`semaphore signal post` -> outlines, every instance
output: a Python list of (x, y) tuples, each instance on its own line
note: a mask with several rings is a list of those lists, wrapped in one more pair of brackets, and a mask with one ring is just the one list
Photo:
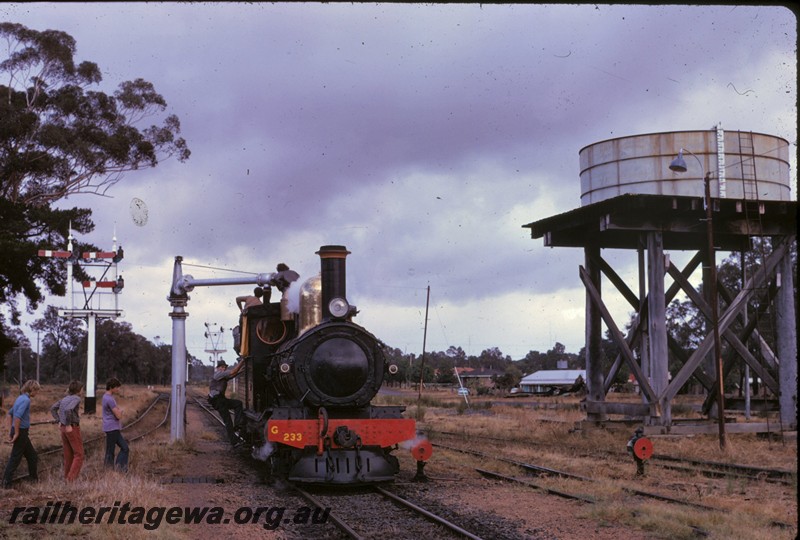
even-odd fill
[[(113, 240), (113, 250), (106, 252), (85, 252), (79, 255), (73, 248), (71, 228), (68, 237), (67, 251), (39, 250), (39, 256), (67, 259), (67, 295), (69, 299), (69, 308), (59, 309), (59, 316), (70, 319), (86, 320), (88, 330), (87, 345), (86, 394), (84, 404), (84, 413), (93, 415), (96, 411), (96, 396), (95, 392), (96, 382), (95, 360), (96, 326), (97, 319), (114, 319), (123, 316), (118, 297), (124, 286), (124, 279), (118, 272), (117, 264), (123, 259), (123, 249), (117, 246), (116, 236)], [(81, 282), (81, 287), (76, 290), (73, 274), (73, 266), (77, 262), (90, 278)]]

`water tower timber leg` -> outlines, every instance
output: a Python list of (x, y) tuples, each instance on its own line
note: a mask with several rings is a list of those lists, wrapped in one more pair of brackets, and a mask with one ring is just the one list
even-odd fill
[[(647, 304), (644, 271), (644, 242), (641, 241), (638, 251), (639, 275), (639, 292), (638, 296), (628, 287), (622, 279), (606, 261), (600, 257), (592, 257), (591, 263), (598, 265), (602, 272), (628, 302), (636, 314), (633, 320), (625, 340), (631, 349), (639, 348), (643, 372), (649, 372), (649, 363), (645, 362), (647, 355), (647, 344), (646, 335), (647, 319), (645, 311)], [(624, 356), (619, 354), (606, 374), (604, 386), (605, 395), (609, 392), (618, 373)]]
[[(780, 278), (780, 282), (777, 297), (775, 302), (777, 325), (777, 353), (779, 358), (783, 360), (779, 365), (780, 403), (780, 418), (784, 429), (796, 429), (797, 421), (797, 327), (793, 278), (791, 257), (788, 249), (786, 253), (781, 259), (777, 267)], [(788, 246), (796, 241), (796, 236), (792, 235), (786, 238)], [(773, 239), (773, 244), (777, 243), (777, 239)]]
[(663, 397), (667, 387), (669, 374), (668, 359), (668, 345), (666, 325), (665, 286), (665, 260), (663, 248), (663, 236), (661, 232), (647, 232), (648, 297), (648, 355), (650, 362), (650, 369), (649, 378), (654, 392), (659, 398), (655, 412), (660, 412), (660, 419), (650, 418), (660, 425), (667, 426), (671, 424), (671, 410), (670, 401)]
[[(649, 350), (648, 327), (647, 314), (643, 311), (647, 309), (650, 303), (647, 299), (647, 271), (646, 256), (647, 242), (646, 235), (640, 235), (638, 242), (637, 253), (639, 292), (640, 303), (634, 323), (639, 334), (638, 348), (640, 357), (641, 366), (644, 373), (650, 373), (651, 369)], [(631, 345), (633, 348), (633, 342), (631, 341)]]
[[(588, 415), (596, 415), (619, 414), (644, 418), (648, 416), (657, 417), (657, 397), (631, 351), (628, 340), (620, 331), (585, 268), (582, 265), (579, 269), (579, 275), (586, 289), (587, 295), (591, 302), (592, 309), (596, 311), (605, 323), (612, 339), (620, 349), (620, 356), (624, 360), (638, 382), (643, 395), (646, 399), (644, 404), (624, 403), (618, 403), (592, 400), (590, 394), (584, 403), (584, 407)], [(616, 361), (603, 388), (610, 386), (610, 379), (617, 371), (621, 362)], [(637, 331), (631, 335), (631, 343), (635, 342)]]
[[(586, 343), (585, 354), (585, 362), (587, 373), (587, 401), (596, 403), (605, 401), (605, 395), (604, 376), (601, 363), (602, 355), (602, 332), (600, 311), (593, 301), (587, 289), (586, 299), (585, 334)], [(596, 261), (600, 258), (600, 248), (595, 245), (584, 246), (587, 273), (595, 289), (599, 293), (601, 289), (600, 268)], [(601, 422), (607, 420), (608, 416), (603, 409), (597, 410), (587, 409), (587, 420), (591, 422)]]

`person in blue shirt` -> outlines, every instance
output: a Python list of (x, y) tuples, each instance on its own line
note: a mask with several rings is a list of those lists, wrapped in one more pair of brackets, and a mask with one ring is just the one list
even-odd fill
[(3, 478), (2, 486), (5, 490), (11, 488), (12, 475), (24, 456), (27, 462), (30, 480), (38, 481), (38, 456), (29, 438), (30, 418), (30, 406), (31, 400), (40, 390), (40, 384), (34, 380), (27, 380), (22, 387), (20, 395), (15, 401), (10, 411), (12, 418), (12, 427), (8, 442), (13, 445)]
[[(117, 378), (110, 378), (107, 382), (106, 391), (102, 399), (102, 428), (106, 435), (106, 449), (104, 463), (106, 467), (113, 467), (122, 472), (128, 472), (129, 447), (128, 443), (121, 434), (122, 426), (121, 419), (123, 412), (121, 408), (119, 408), (113, 395), (120, 391), (122, 384)], [(115, 459), (114, 457), (117, 445), (121, 450)]]

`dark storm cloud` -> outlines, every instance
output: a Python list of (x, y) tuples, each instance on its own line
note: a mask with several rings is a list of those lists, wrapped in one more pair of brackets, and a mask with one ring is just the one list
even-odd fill
[[(608, 138), (660, 131), (707, 129), (721, 121), (726, 128), (760, 131), (796, 140), (795, 16), (783, 8), (720, 6), (297, 4), (83, 4), (79, 7), (43, 3), (5, 5), (4, 17), (37, 29), (57, 28), (77, 38), (79, 58), (98, 62), (110, 89), (126, 78), (142, 77), (152, 82), (179, 118), (193, 155), (187, 164), (165, 163), (154, 170), (130, 175), (112, 193), (114, 199), (83, 198), (70, 203), (92, 206), (103, 246), (112, 224), (143, 265), (155, 265), (180, 253), (196, 261), (256, 272), (267, 271), (284, 258), (315, 271), (314, 251), (323, 243), (344, 243), (354, 253), (348, 263), (357, 282), (348, 287), (355, 294), (393, 306), (420, 306), (418, 291), (431, 284), (440, 300), (456, 307), (502, 295), (533, 296), (579, 289), (580, 250), (547, 250), (521, 225), (580, 206), (579, 149)], [(148, 202), (152, 219), (145, 229), (124, 221), (128, 203), (134, 195)], [(515, 312), (499, 315), (508, 319), (526, 316)], [(502, 347), (503, 333), (494, 330)]]

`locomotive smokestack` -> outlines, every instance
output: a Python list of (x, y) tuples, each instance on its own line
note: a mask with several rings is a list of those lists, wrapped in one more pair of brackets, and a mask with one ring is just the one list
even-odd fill
[[(337, 306), (347, 306), (346, 299), (346, 256), (350, 254), (344, 246), (334, 245), (322, 246), (317, 253), (321, 260), (321, 286), (322, 320), (326, 321), (344, 315)], [(331, 300), (339, 299), (345, 303), (335, 302), (331, 312)]]

